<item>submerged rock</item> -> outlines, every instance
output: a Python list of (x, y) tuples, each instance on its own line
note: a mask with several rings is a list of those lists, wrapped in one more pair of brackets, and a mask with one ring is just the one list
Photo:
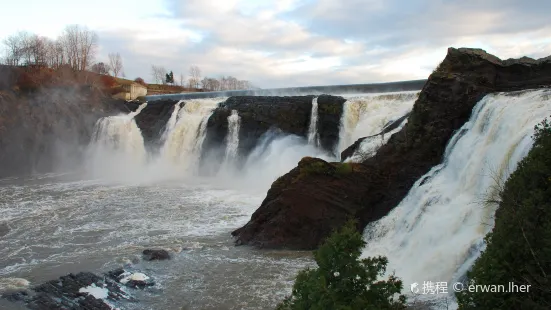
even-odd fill
[(314, 249), (335, 229), (341, 226), (351, 217), (359, 219), (358, 229), (363, 230), (368, 223), (378, 220), (399, 204), (416, 181), (433, 167), (441, 162), (448, 140), (468, 119), (475, 104), (488, 93), (499, 91), (512, 91), (551, 85), (551, 58), (530, 61), (526, 59), (501, 61), (496, 57), (478, 49), (458, 49), (450, 48), (445, 59), (430, 76), (414, 105), (407, 124), (371, 157), (355, 167), (346, 175), (337, 177), (332, 173), (302, 173), (306, 166), (308, 170), (331, 171), (327, 163), (320, 160), (302, 159), (298, 166), (274, 182), (262, 204), (255, 212), (248, 223), (232, 233), (236, 238), (236, 243), (273, 248)]
[(166, 260), (170, 259), (170, 255), (168, 251), (161, 249), (147, 249), (143, 251), (143, 259), (147, 261), (158, 260)]

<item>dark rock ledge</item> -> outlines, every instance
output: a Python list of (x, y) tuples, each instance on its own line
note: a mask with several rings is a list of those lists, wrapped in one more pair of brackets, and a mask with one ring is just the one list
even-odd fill
[[(27, 289), (13, 292), (6, 293), (0, 297), (12, 303), (13, 307), (24, 306), (29, 309), (38, 310), (65, 309), (110, 310), (113, 308), (108, 304), (123, 300), (132, 301), (137, 301), (123, 289), (124, 286), (136, 289), (142, 289), (151, 286), (155, 284), (152, 279), (139, 272), (131, 272), (120, 268), (99, 276), (90, 272), (82, 272), (75, 274), (70, 274), (61, 277)], [(87, 292), (88, 289), (104, 294), (104, 296), (95, 296)]]

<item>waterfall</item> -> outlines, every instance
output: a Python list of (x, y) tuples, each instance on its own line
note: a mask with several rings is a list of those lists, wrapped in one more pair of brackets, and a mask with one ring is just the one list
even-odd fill
[[(387, 132), (368, 137), (361, 142), (359, 146), (355, 151), (353, 155), (346, 159), (345, 162), (361, 162), (367, 158), (373, 156), (379, 148), (387, 142), (393, 134), (399, 131), (404, 127), (407, 122), (407, 118), (403, 120), (396, 120), (396, 122), (400, 121), (399, 125), (395, 128)], [(392, 124), (393, 122), (389, 123)]]
[(99, 119), (96, 123), (90, 144), (87, 151), (88, 155), (88, 162), (91, 166), (91, 171), (96, 172), (108, 171), (121, 168), (134, 166), (144, 164), (146, 159), (146, 151), (144, 145), (144, 141), (141, 132), (134, 119), (142, 110), (146, 107), (147, 103), (143, 103), (137, 110), (126, 115), (110, 116)]
[(185, 101), (181, 100), (174, 105), (174, 108), (170, 118), (167, 123), (164, 131), (161, 138), (161, 141), (166, 141), (167, 138), (170, 133), (174, 128), (176, 124), (179, 112), (181, 108), (181, 104)]
[(317, 130), (318, 110), (318, 100), (316, 96), (312, 101), (312, 105), (310, 121), (308, 133), (308, 143), (317, 147), (319, 147), (320, 144), (319, 137)]
[(226, 138), (226, 145), (225, 160), (224, 160), (226, 164), (233, 162), (237, 155), (239, 143), (240, 118), (236, 110), (232, 110), (231, 115), (227, 117), (228, 123), (228, 132)]
[[(360, 138), (377, 134), (382, 131), (385, 125), (391, 121), (397, 119), (410, 111), (418, 95), (418, 92), (401, 92), (403, 93), (381, 94), (375, 94), (366, 96), (349, 98), (344, 104), (340, 123), (339, 138), (336, 152), (339, 156), (341, 152)], [(386, 141), (380, 141), (381, 136), (378, 140), (371, 140), (371, 147), (368, 138), (365, 145), (362, 144), (360, 148), (366, 152), (372, 151)], [(387, 140), (395, 131), (385, 134), (385, 140)]]
[(448, 282), (449, 292), (453, 292), (451, 285), (465, 274), (484, 247), (483, 238), (491, 230), (496, 206), (484, 204), (484, 199), (496, 195), (498, 185), (503, 183), (516, 168), (517, 164), (529, 151), (533, 142), (531, 138), (534, 126), (551, 114), (551, 90), (535, 90), (522, 92), (493, 94), (485, 96), (474, 108), (470, 119), (455, 135), (448, 144), (443, 163), (435, 167), (416, 182), (406, 197), (385, 217), (367, 227), (364, 234), (367, 245), (363, 252), (365, 256), (385, 255), (389, 260), (388, 270), (395, 271), (397, 276), (403, 279), (404, 287), (408, 288), (412, 283), (425, 281)]
[(208, 120), (210, 116), (220, 100), (219, 98), (211, 98), (213, 99), (191, 100), (186, 101), (184, 107), (179, 110), (177, 120), (172, 129), (167, 134), (166, 140), (161, 150), (161, 160), (171, 162), (180, 168), (187, 170), (191, 167), (196, 167), (201, 152), (201, 148), (206, 135), (206, 128)]

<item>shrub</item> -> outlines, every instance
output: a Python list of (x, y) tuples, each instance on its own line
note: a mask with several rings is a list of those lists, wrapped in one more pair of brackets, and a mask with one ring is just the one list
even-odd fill
[(277, 308), (278, 310), (335, 309), (351, 310), (382, 309), (405, 309), (406, 300), (405, 296), (401, 295), (395, 298), (402, 291), (402, 282), (392, 274), (387, 280), (377, 280), (384, 275), (388, 261), (385, 257), (376, 257), (360, 259), (361, 251), (365, 244), (361, 234), (357, 231), (355, 221), (350, 221), (337, 232), (333, 233), (318, 250), (314, 252), (314, 257), (319, 268), (303, 270), (299, 273), (293, 286), (292, 295), (286, 298)]
[(116, 86), (117, 84), (116, 80), (114, 77), (106, 75), (102, 75), (100, 78), (102, 83), (105, 88), (112, 88)]
[(332, 172), (331, 166), (327, 163), (319, 161), (315, 161), (310, 163), (309, 164), (302, 167), (301, 168), (301, 174), (303, 173), (308, 175), (313, 174), (331, 174)]
[(336, 174), (342, 176), (349, 174), (352, 172), (353, 172), (353, 167), (351, 163), (336, 163)]
[(26, 92), (34, 91), (38, 89), (39, 88), (39, 84), (35, 76), (34, 77), (31, 73), (25, 72), (21, 72), (21, 73), (18, 78), (16, 85), (21, 91)]
[(529, 293), (514, 293), (462, 292), (457, 294), (459, 309), (549, 309), (551, 297), (551, 283), (547, 275), (551, 275), (551, 130), (551, 124), (546, 120), (535, 128), (533, 148), (519, 164), (516, 170), (500, 189), (497, 201), (499, 205), (496, 212), (494, 229), (485, 237), (486, 249), (477, 260), (467, 275), (470, 284), (483, 285), (504, 285), (506, 289), (512, 281), (517, 285), (530, 285)]

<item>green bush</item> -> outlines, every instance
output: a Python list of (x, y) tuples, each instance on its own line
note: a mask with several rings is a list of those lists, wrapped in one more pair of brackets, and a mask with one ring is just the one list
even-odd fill
[(330, 164), (323, 162), (319, 161), (315, 161), (303, 166), (300, 170), (301, 174), (309, 175), (314, 174), (332, 174), (333, 170)]
[(386, 280), (377, 280), (384, 275), (388, 261), (385, 257), (377, 257), (360, 259), (361, 251), (365, 244), (360, 233), (356, 229), (355, 222), (350, 221), (338, 232), (333, 233), (318, 250), (314, 252), (314, 258), (319, 268), (313, 269), (307, 269), (299, 272), (292, 290), (292, 295), (286, 298), (276, 309), (281, 310), (328, 310), (333, 309), (346, 310), (405, 309), (406, 300), (404, 295), (394, 296), (402, 291), (402, 282), (393, 275)]
[(351, 173), (352, 171), (353, 173), (353, 167), (351, 163), (336, 163), (336, 174), (339, 175), (343, 176)]
[(504, 285), (506, 289), (511, 281), (518, 285), (530, 285), (528, 293), (517, 292), (505, 293), (471, 292), (466, 291), (457, 294), (459, 309), (551, 309), (551, 148), (551, 124), (546, 120), (535, 127), (534, 146), (525, 159), (520, 162), (517, 169), (509, 178), (501, 189), (498, 198), (499, 207), (496, 212), (495, 225), (491, 233), (486, 236), (486, 249), (477, 260), (468, 275), (469, 284), (484, 285)]

